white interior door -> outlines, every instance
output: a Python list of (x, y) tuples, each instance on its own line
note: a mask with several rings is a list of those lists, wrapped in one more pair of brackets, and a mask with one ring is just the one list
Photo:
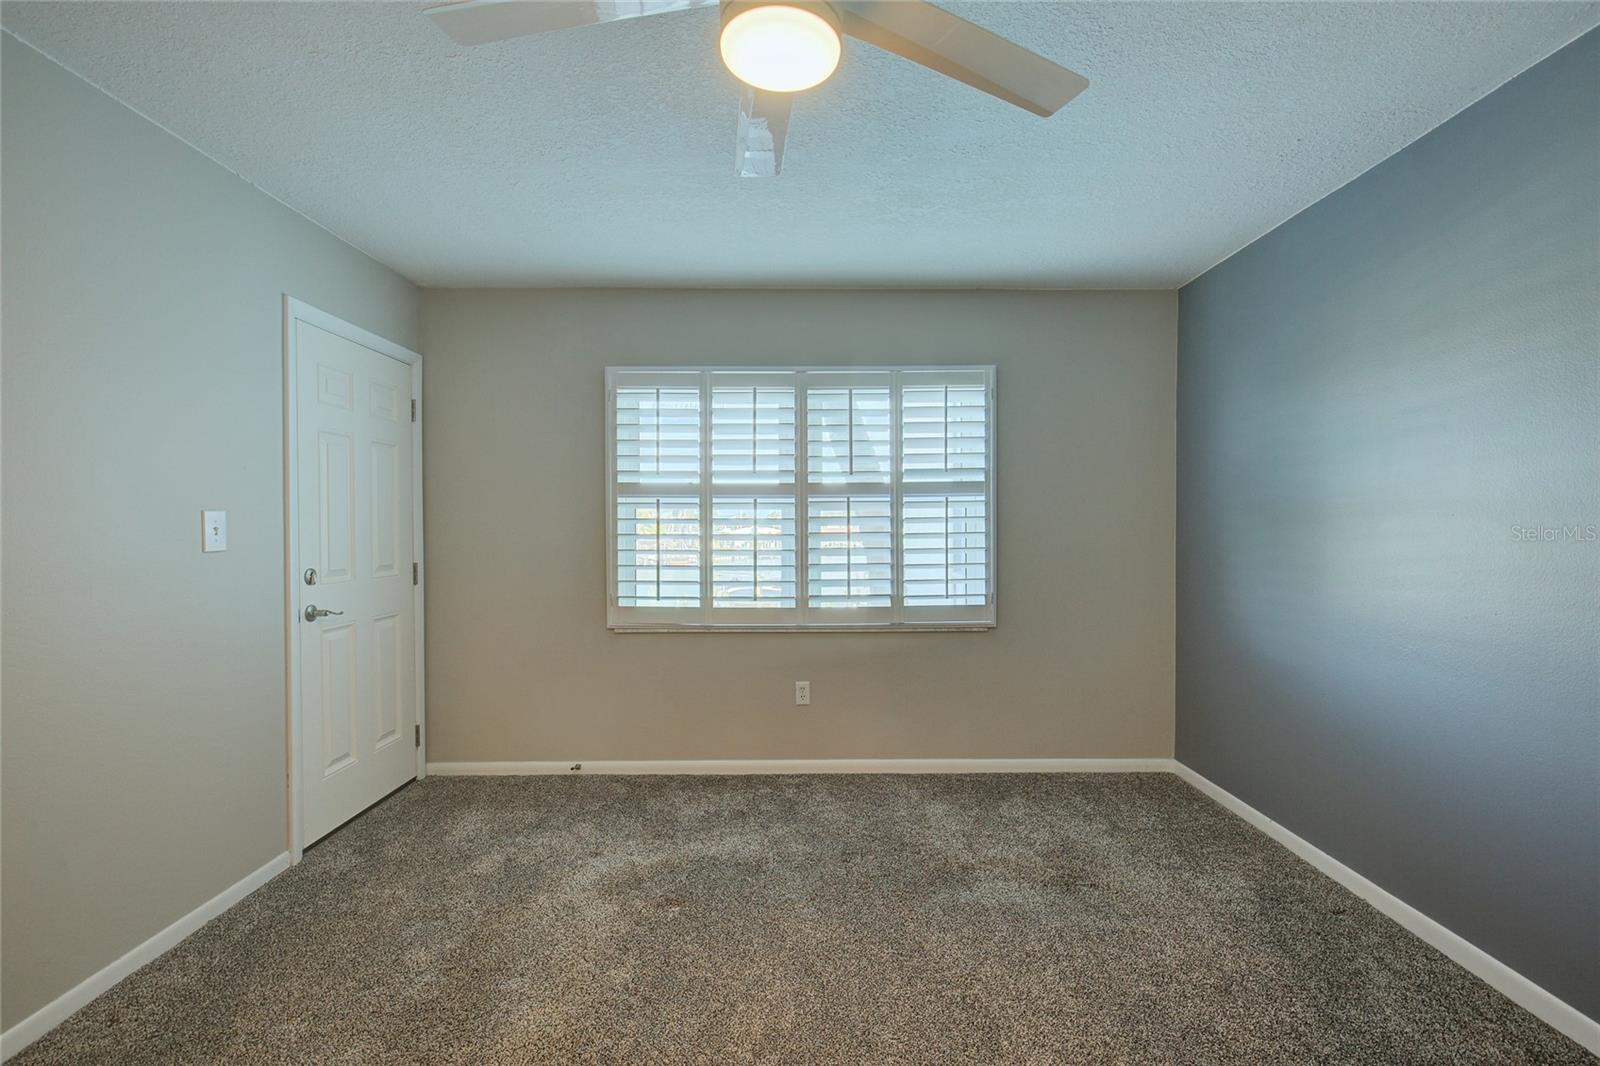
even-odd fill
[(303, 841), (309, 845), (416, 775), (416, 700), (413, 517), (412, 366), (302, 320), (292, 319), (297, 345), (298, 603), (294, 622), (299, 632)]

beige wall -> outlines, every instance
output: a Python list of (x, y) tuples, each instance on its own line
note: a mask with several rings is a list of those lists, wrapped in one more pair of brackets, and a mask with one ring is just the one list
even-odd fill
[[(0, 1024), (9, 1027), (285, 849), (281, 295), (285, 291), (404, 344), (415, 344), (417, 295), (409, 283), (262, 194), (9, 36), (3, 37), (3, 178), (3, 548), (3, 736)], [(199, 511), (206, 506), (229, 511), (229, 551), (211, 556), (199, 552)]]
[[(725, 758), (1169, 756), (1173, 740), (1175, 295), (1171, 293), (547, 291), (431, 291), (424, 292), (429, 754), (433, 761)], [(835, 364), (892, 363), (998, 363), (999, 628), (989, 633), (756, 634), (611, 634), (604, 628), (603, 368), (609, 364)], [(792, 681), (812, 681), (813, 707), (792, 706)]]

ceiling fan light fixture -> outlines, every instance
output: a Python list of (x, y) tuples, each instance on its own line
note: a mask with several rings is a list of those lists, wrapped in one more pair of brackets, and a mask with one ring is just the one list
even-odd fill
[(827, 79), (837, 68), (843, 48), (837, 18), (827, 4), (758, 3), (729, 3), (724, 6), (720, 49), (725, 65), (737, 78), (756, 89), (773, 92), (796, 92), (808, 89)]

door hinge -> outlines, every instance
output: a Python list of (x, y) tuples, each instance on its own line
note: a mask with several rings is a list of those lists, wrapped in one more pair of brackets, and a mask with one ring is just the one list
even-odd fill
[(419, 584), (419, 565), (417, 562), (413, 562), (412, 570), (413, 584), (415, 586)]
[(411, 401), (411, 420), (414, 424), (417, 420), (417, 401), (413, 398)]
[(420, 748), (421, 742), (421, 726), (418, 722), (414, 727), (414, 735), (415, 747)]

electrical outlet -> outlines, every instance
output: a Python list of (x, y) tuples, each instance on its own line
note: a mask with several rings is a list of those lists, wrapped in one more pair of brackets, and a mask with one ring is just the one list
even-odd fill
[(811, 703), (811, 689), (809, 681), (797, 681), (795, 684), (795, 706), (809, 706)]

